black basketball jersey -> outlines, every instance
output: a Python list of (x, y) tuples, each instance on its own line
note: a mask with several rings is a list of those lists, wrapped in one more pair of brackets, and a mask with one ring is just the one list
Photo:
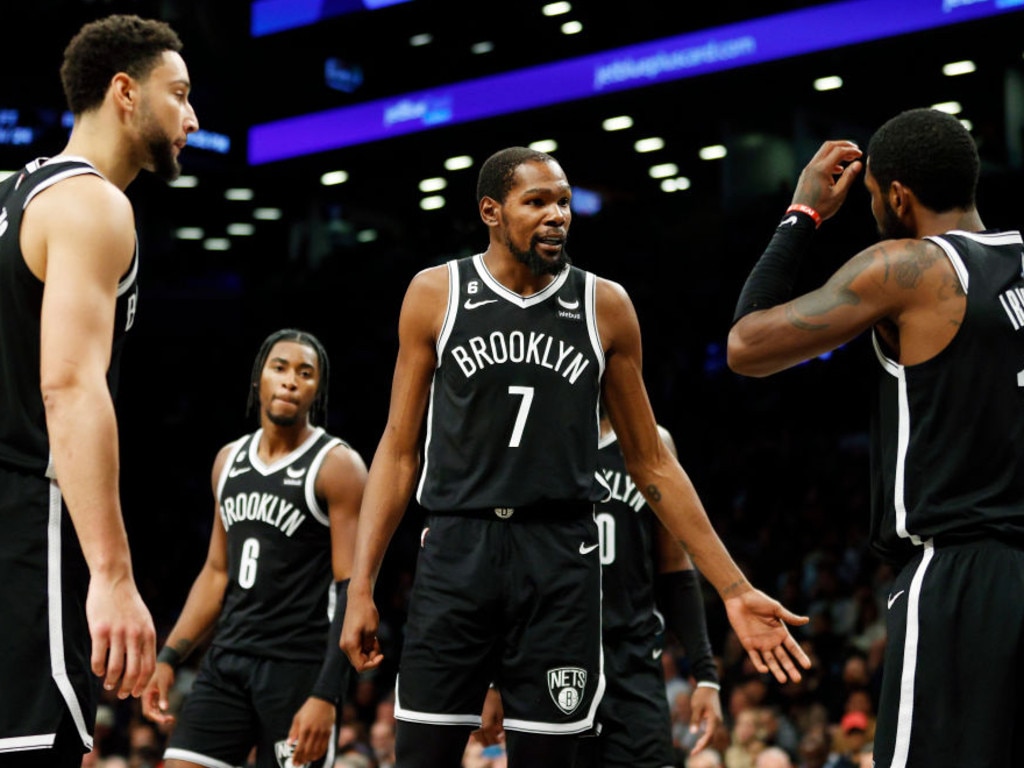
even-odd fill
[(425, 509), (439, 512), (527, 505), (544, 501), (580, 500), (597, 501), (607, 495), (597, 472), (598, 403), (604, 356), (595, 318), (595, 276), (568, 265), (541, 291), (525, 298), (504, 287), (489, 273), (481, 254), (448, 263), (449, 291), (447, 310), (437, 343), (438, 364), (431, 385), (423, 468), (416, 498)]
[(315, 479), (327, 453), (342, 442), (319, 428), (289, 455), (267, 466), (257, 455), (262, 429), (239, 439), (232, 446), (218, 481), (217, 501), (222, 522), (227, 532), (228, 584), (212, 645), (263, 657), (299, 661), (315, 661), (323, 658), (325, 637), (329, 626), (333, 577), (328, 510), (315, 498)]
[[(65, 179), (84, 174), (102, 175), (84, 158), (62, 156), (49, 159), (37, 159), (0, 183), (0, 463), (21, 470), (53, 477), (43, 401), (40, 390), (40, 319), (44, 285), (27, 267), (20, 246), (20, 230), (24, 211), (36, 195)], [(136, 242), (136, 251), (129, 268), (118, 284), (114, 333), (108, 382), (112, 395), (116, 393), (116, 383), (123, 338), (134, 322), (138, 291), (137, 283), (138, 253)]]
[(625, 461), (613, 431), (599, 439), (599, 468), (611, 492), (610, 497), (596, 506), (600, 534), (602, 573), (603, 629), (604, 637), (641, 636), (646, 637), (664, 629), (664, 621), (655, 606), (654, 583), (656, 526), (661, 524), (626, 470)]
[(962, 326), (947, 347), (929, 361), (906, 367), (887, 356), (876, 334), (873, 344), (882, 367), (872, 430), (873, 494), (872, 537), (880, 554), (897, 562), (906, 558), (917, 544), (934, 537), (944, 542), (985, 537), (1024, 542), (1024, 251), (1020, 232), (974, 233), (955, 231), (928, 239), (940, 246), (953, 265), (967, 299)]

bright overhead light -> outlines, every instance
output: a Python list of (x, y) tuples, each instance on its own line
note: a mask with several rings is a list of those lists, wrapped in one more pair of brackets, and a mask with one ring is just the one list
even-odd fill
[(641, 139), (635, 142), (634, 149), (639, 153), (647, 153), (661, 150), (665, 145), (664, 140), (659, 137), (648, 137), (650, 138)]
[(224, 196), (226, 200), (241, 201), (248, 201), (254, 199), (254, 192), (252, 189), (244, 188), (230, 188), (225, 191)]
[(424, 197), (420, 202), (420, 208), (427, 211), (440, 209), (444, 207), (446, 203), (445, 197), (438, 195)]
[(256, 208), (253, 213), (253, 218), (258, 220), (269, 221), (275, 221), (281, 219), (283, 214), (280, 208), (275, 208), (265, 207), (263, 208)]
[(581, 22), (577, 21), (571, 21), (564, 23), (561, 27), (561, 32), (565, 35), (572, 35), (577, 34), (583, 30), (583, 26)]
[(424, 193), (428, 193), (440, 191), (447, 187), (447, 180), (442, 177), (435, 177), (421, 180), (419, 184), (419, 190)]
[(843, 81), (841, 77), (837, 76), (826, 76), (814, 80), (813, 86), (817, 91), (821, 92), (840, 89), (843, 85)]
[(226, 251), (230, 249), (231, 243), (228, 238), (208, 238), (203, 241), (203, 249), (210, 251)]
[(704, 147), (699, 150), (699, 157), (703, 160), (713, 160), (725, 158), (727, 154), (726, 146), (718, 144), (720, 145), (711, 145)]
[(548, 140), (540, 140), (533, 142), (528, 145), (529, 148), (539, 152), (552, 153), (557, 149), (557, 141), (550, 139)]
[(663, 179), (660, 185), (662, 191), (672, 193), (670, 192), (682, 191), (690, 188), (691, 184), (690, 180), (686, 177), (681, 176), (676, 178), (667, 178)]
[(324, 186), (330, 186), (342, 184), (349, 179), (349, 174), (343, 170), (337, 170), (335, 171), (327, 172), (322, 175), (319, 182)]
[(18, 171), (10, 170), (0, 170), (0, 182), (7, 178), (15, 174)]
[(633, 126), (633, 119), (629, 116), (624, 115), (605, 119), (602, 124), (602, 128), (606, 131), (616, 131), (628, 129)]
[(204, 236), (204, 230), (199, 227), (180, 227), (175, 230), (175, 238), (183, 240), (201, 240)]
[(969, 60), (962, 60), (964, 61), (953, 62), (945, 64), (942, 68), (943, 74), (951, 77), (976, 72), (976, 66), (974, 62)]
[(678, 174), (678, 166), (672, 163), (666, 163), (662, 164), (658, 164), (650, 167), (649, 174), (652, 178), (661, 179), (674, 176)]
[(959, 121), (968, 132), (972, 132), (974, 127), (972, 122), (968, 119), (960, 119)]
[(170, 182), (169, 186), (176, 188), (193, 188), (198, 186), (198, 177), (191, 175), (182, 175)]
[(410, 37), (409, 44), (414, 47), (421, 47), (430, 44), (433, 40), (433, 36), (428, 33), (422, 33)]
[(251, 236), (255, 231), (255, 227), (250, 223), (239, 222), (229, 224), (226, 229), (227, 233), (232, 236), (238, 237)]
[(544, 5), (542, 8), (542, 14), (549, 17), (568, 13), (571, 9), (572, 5), (568, 2), (555, 2)]
[(467, 155), (462, 155), (449, 158), (444, 161), (444, 166), (446, 170), (451, 171), (461, 170), (471, 167), (473, 164), (473, 158)]
[(933, 104), (932, 107), (933, 109), (953, 115), (959, 114), (962, 110), (962, 105), (958, 102), (952, 101)]
[(494, 50), (494, 43), (490, 41), (482, 41), (472, 45), (470, 51), (475, 54), (485, 54)]
[(378, 232), (374, 229), (365, 229), (357, 232), (356, 237), (357, 242), (363, 243), (367, 243), (375, 241), (378, 239)]

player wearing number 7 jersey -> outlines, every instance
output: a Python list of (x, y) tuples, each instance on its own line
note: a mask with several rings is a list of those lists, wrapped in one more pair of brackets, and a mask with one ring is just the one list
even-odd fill
[(326, 416), (328, 358), (319, 340), (305, 332), (286, 328), (267, 337), (253, 366), (249, 404), (259, 408), (260, 429), (221, 448), (214, 463), (212, 478), (216, 506), (207, 560), (158, 659), (157, 669), (143, 696), (144, 714), (160, 724), (174, 721), (167, 702), (176, 665), (216, 626), (209, 649), (175, 727), (165, 756), (167, 768), (198, 765), (210, 768), (244, 764), (254, 746), (259, 768), (293, 765), (332, 766), (336, 714), (349, 666), (338, 646), (358, 511), (367, 470), (357, 452), (313, 423)]
[(713, 530), (689, 480), (661, 440), (646, 396), (640, 368), (640, 333), (632, 306), (622, 287), (569, 265), (565, 245), (571, 218), (571, 189), (559, 164), (549, 155), (516, 146), (496, 153), (480, 169), (477, 199), (490, 242), (485, 253), (420, 272), (409, 285), (399, 321), (399, 344), (388, 423), (371, 466), (358, 528), (356, 552), (342, 642), (357, 671), (377, 667), (381, 659), (372, 589), (386, 549), (414, 491), (428, 515), (410, 601), (396, 690), (397, 767), (458, 768), (470, 731), (480, 726), (482, 705), (490, 682), (501, 689), (510, 766), (571, 766), (579, 735), (591, 726), (603, 691), (599, 540), (593, 505), (609, 493), (598, 473), (598, 402), (606, 403), (634, 478), (675, 537), (688, 543), (694, 561), (725, 598), (739, 636), (760, 670), (799, 679), (796, 663), (809, 664), (783, 623), (802, 621), (746, 582)]
[[(880, 368), (872, 431), (872, 540), (878, 552), (902, 568), (892, 585), (887, 613), (888, 637), (874, 753), (877, 768), (1024, 765), (1024, 709), (1019, 704), (1019, 664), (1024, 643), (1024, 602), (1020, 598), (1024, 560), (1024, 250), (1020, 232), (985, 230), (974, 201), (980, 162), (973, 138), (956, 118), (932, 109), (914, 109), (891, 118), (871, 137), (865, 165), (860, 148), (848, 141), (826, 141), (800, 175), (791, 207), (742, 291), (729, 341), (729, 365), (738, 372), (762, 377), (828, 351), (871, 328)], [(818, 223), (837, 213), (857, 175), (866, 168), (864, 179), (882, 241), (852, 257), (819, 289), (791, 299), (794, 277)]]

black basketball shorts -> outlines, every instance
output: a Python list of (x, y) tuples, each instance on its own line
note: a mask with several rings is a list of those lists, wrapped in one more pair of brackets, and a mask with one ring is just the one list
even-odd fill
[(590, 728), (604, 689), (602, 666), (600, 573), (598, 529), (592, 513), (560, 518), (545, 514), (513, 515), (509, 518), (430, 515), (422, 536), (396, 687), (396, 718), (417, 723), (479, 726), (483, 701), (489, 684), (494, 683), (502, 694), (506, 730), (545, 734), (576, 734)]
[(4, 521), (0, 543), (0, 639), (0, 763), (6, 754), (54, 749), (61, 723), (70, 719), (81, 743), (82, 754), (91, 748), (99, 681), (90, 669), (91, 642), (84, 609), (88, 585), (88, 569), (56, 483), (44, 477), (25, 474), (0, 468), (0, 520)]
[(575, 764), (575, 768), (672, 768), (677, 762), (672, 743), (670, 715), (661, 660), (662, 646), (660, 635), (659, 636), (606, 638), (604, 653), (606, 688), (597, 713), (598, 734)]
[[(293, 718), (309, 696), (320, 670), (319, 663), (281, 661), (239, 654), (213, 645), (203, 659), (196, 679), (184, 700), (183, 707), (163, 757), (187, 761), (211, 768), (231, 768), (245, 764), (254, 745), (257, 750), (257, 768), (279, 768), (290, 763), (287, 739)], [(333, 765), (336, 738), (332, 738), (326, 754), (320, 761), (310, 764), (310, 768)]]
[(1024, 766), (1024, 709), (1020, 704), (1024, 637), (1024, 550), (988, 540), (945, 547), (928, 541), (920, 552), (896, 577), (888, 597), (887, 636), (882, 689), (874, 743), (874, 756), (876, 768), (963, 768), (967, 766)]

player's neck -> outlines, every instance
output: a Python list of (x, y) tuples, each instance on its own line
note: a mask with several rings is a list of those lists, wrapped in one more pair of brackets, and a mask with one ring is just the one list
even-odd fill
[(306, 441), (315, 429), (308, 421), (289, 426), (279, 425), (264, 418), (262, 425), (262, 432), (257, 450), (257, 454), (261, 460), (268, 464), (291, 453)]
[(504, 248), (497, 248), (493, 243), (483, 255), (484, 263), (492, 277), (509, 290), (523, 297), (527, 297), (539, 292), (552, 282), (555, 276), (550, 274), (537, 275), (525, 264), (516, 258), (511, 252)]
[(82, 157), (91, 162), (104, 177), (123, 191), (128, 187), (138, 174), (140, 166), (125, 143), (122, 133), (100, 112), (77, 116), (68, 143), (61, 154)]

